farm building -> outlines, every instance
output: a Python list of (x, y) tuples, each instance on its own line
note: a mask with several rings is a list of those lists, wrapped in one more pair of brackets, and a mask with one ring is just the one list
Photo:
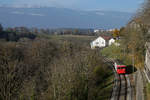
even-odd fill
[(91, 49), (98, 48), (102, 48), (110, 45), (114, 43), (115, 43), (115, 39), (109, 36), (99, 36), (99, 37), (90, 43), (91, 47)]

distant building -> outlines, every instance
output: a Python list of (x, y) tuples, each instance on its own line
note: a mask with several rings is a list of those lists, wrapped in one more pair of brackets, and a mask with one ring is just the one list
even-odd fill
[(91, 47), (91, 49), (100, 48), (102, 48), (113, 44), (114, 42), (115, 44), (115, 39), (111, 38), (113, 37), (107, 36), (99, 36), (99, 37), (90, 43)]
[[(112, 32), (116, 29), (108, 29), (107, 32)], [(118, 30), (119, 30), (119, 29), (118, 28)]]
[(94, 32), (95, 33), (99, 32), (99, 30), (97, 29), (95, 29)]
[(108, 44), (111, 45), (114, 43), (115, 43), (115, 39), (113, 38), (110, 39)]
[(150, 42), (147, 42), (145, 46), (146, 47), (146, 51), (145, 62), (144, 71), (147, 78), (150, 83)]
[(140, 28), (140, 25), (137, 21), (133, 20), (132, 21), (128, 23), (128, 25), (130, 28), (134, 28), (135, 29)]
[(104, 32), (106, 30), (100, 29), (96, 29), (95, 28), (94, 33)]
[(108, 32), (114, 31), (114, 29), (110, 29), (106, 31), (110, 31)]

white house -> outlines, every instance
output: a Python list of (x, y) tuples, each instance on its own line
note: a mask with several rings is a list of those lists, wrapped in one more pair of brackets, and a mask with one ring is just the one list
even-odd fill
[(97, 29), (95, 29), (94, 32), (95, 33), (99, 32), (99, 30)]
[(110, 39), (108, 44), (111, 45), (114, 43), (115, 43), (115, 39), (113, 38)]
[(100, 48), (107, 47), (105, 46), (112, 45), (114, 42), (115, 44), (115, 39), (112, 38), (108, 36), (99, 36), (99, 37), (90, 43), (91, 47), (91, 49), (98, 48), (96, 47)]
[(96, 29), (95, 28), (94, 33), (103, 32), (106, 30), (100, 29)]

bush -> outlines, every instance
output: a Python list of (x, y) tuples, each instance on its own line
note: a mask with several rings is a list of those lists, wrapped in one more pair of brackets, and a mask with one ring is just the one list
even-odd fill
[(150, 83), (147, 83), (147, 89), (150, 94)]

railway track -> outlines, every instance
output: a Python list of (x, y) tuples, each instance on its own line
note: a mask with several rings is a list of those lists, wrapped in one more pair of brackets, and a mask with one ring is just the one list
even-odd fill
[(127, 100), (127, 83), (126, 76), (124, 75), (119, 75), (119, 80), (120, 84), (119, 85), (119, 90), (118, 95), (117, 98), (118, 96), (117, 100)]
[[(111, 98), (109, 99), (112, 100), (132, 100), (132, 93), (130, 81), (128, 75), (123, 74), (119, 75), (117, 74), (115, 68), (113, 68), (114, 74), (115, 76), (114, 81), (114, 85)], [(104, 61), (108, 63), (107, 64), (110, 66), (113, 66), (113, 63), (114, 61), (110, 59), (106, 58), (105, 59)]]
[(131, 89), (130, 82), (128, 78), (128, 75), (117, 75), (114, 83), (114, 86), (112, 95), (111, 100), (132, 100), (132, 94)]

